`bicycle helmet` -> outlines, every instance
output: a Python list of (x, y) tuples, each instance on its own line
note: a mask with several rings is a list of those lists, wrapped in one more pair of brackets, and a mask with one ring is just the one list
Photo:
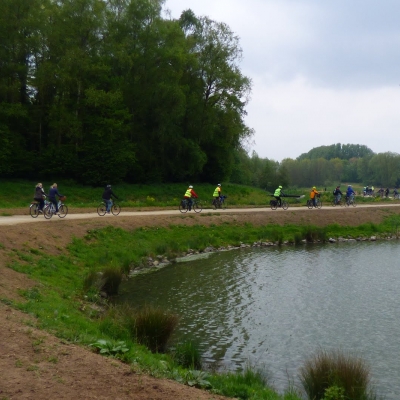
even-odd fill
[(111, 185), (108, 185), (105, 187), (110, 188), (111, 188)]
[(189, 188), (192, 189), (193, 189), (193, 186), (190, 185)]
[(282, 189), (282, 186), (279, 186), (279, 189)]
[(222, 185), (220, 184), (216, 185), (220, 187)]
[(316, 189), (315, 185), (314, 187), (313, 185), (313, 189)]

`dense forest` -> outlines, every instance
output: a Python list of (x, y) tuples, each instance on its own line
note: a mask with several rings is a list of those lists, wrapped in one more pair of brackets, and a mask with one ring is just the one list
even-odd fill
[(164, 0), (0, 0), (0, 178), (17, 178), (45, 180), (72, 179), (81, 183), (93, 185), (122, 181), (135, 183), (168, 182), (229, 181), (273, 190), (277, 185), (305, 187), (350, 182), (388, 186), (400, 185), (400, 156), (395, 153), (376, 154), (366, 146), (353, 144), (336, 144), (315, 148), (295, 159), (286, 159), (281, 162), (260, 158), (254, 151), (250, 156), (245, 148), (254, 131), (244, 123), (252, 82), (240, 72), (242, 53), (238, 38), (226, 24), (196, 15), (190, 10), (183, 11), (178, 20), (163, 17)]
[(240, 72), (239, 65), (242, 54), (238, 39), (226, 24), (214, 21), (206, 17), (198, 17), (190, 10), (184, 11), (178, 21), (161, 17), (164, 0), (0, 0), (0, 173), (2, 177), (64, 177), (91, 184), (122, 180), (137, 182), (199, 180), (219, 181), (231, 177), (236, 152), (241, 152), (241, 145), (252, 133), (243, 120), (251, 86), (251, 81)]

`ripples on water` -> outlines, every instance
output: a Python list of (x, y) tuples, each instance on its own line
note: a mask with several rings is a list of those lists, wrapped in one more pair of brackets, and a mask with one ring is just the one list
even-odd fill
[(218, 363), (221, 370), (240, 370), (248, 364), (265, 370), (275, 388), (282, 391), (288, 386), (288, 377), (296, 380), (299, 367), (316, 349), (342, 349), (363, 357), (371, 366), (378, 391), (388, 399), (398, 400), (400, 396), (399, 324), (400, 320), (399, 294), (400, 270), (398, 266), (399, 246), (396, 242), (380, 243), (352, 243), (336, 245), (322, 245), (287, 248), (266, 248), (215, 253), (206, 259), (176, 264), (152, 274), (134, 278), (123, 287), (121, 299), (138, 305), (147, 304), (161, 305), (179, 314), (181, 318), (175, 340), (194, 340), (199, 342), (206, 362)]

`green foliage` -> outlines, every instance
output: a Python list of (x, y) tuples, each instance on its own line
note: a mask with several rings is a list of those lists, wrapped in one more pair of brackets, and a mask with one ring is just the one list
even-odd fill
[(276, 394), (272, 389), (267, 386), (266, 380), (260, 371), (257, 371), (249, 367), (242, 372), (221, 374), (218, 378), (212, 376), (210, 379), (211, 384), (216, 392), (225, 396), (232, 397), (245, 400), (250, 399), (254, 399), (277, 400), (281, 397)]
[[(371, 383), (370, 369), (364, 361), (360, 358), (346, 354), (341, 351), (333, 351), (329, 352), (320, 350), (303, 364), (300, 370), (300, 379), (303, 387), (307, 395), (309, 400), (323, 400), (327, 395), (332, 397), (335, 392), (340, 394), (347, 398), (354, 400), (364, 400), (375, 399), (375, 396), (370, 387)], [(336, 389), (331, 387), (337, 387)]]
[(364, 145), (354, 144), (342, 144), (338, 143), (333, 145), (325, 146), (321, 146), (314, 148), (307, 153), (302, 154), (297, 158), (298, 160), (309, 159), (314, 159), (323, 158), (329, 160), (336, 158), (344, 160), (349, 160), (352, 158), (361, 158), (367, 156), (374, 155), (373, 151)]
[(118, 357), (119, 356), (129, 351), (129, 349), (124, 341), (117, 341), (115, 344), (111, 341), (103, 339), (99, 339), (94, 343), (90, 344), (90, 345), (98, 350), (100, 354)]
[(172, 351), (172, 355), (175, 362), (179, 365), (185, 368), (188, 368), (193, 370), (197, 369), (201, 369), (202, 365), (201, 354), (198, 345), (191, 341), (176, 344), (174, 350)]
[(321, 400), (346, 400), (344, 388), (336, 386), (331, 386), (331, 387), (326, 388), (324, 398)]
[(181, 371), (174, 371), (173, 378), (177, 381), (183, 384), (193, 387), (201, 388), (206, 389), (211, 389), (212, 386), (208, 379), (210, 375), (203, 371), (195, 370), (188, 370), (183, 372)]
[(238, 39), (225, 24), (193, 15), (185, 22), (162, 18), (163, 0), (120, 1), (117, 5), (98, 0), (65, 1), (33, 0), (3, 0), (0, 21), (1, 60), (0, 71), (0, 176), (39, 176), (51, 179), (70, 177), (87, 184), (98, 185), (110, 180), (140, 182), (182, 181), (189, 179), (221, 180), (230, 176), (233, 159), (231, 152), (253, 133), (244, 123), (245, 110), (251, 86), (251, 81), (240, 72), (241, 50)]

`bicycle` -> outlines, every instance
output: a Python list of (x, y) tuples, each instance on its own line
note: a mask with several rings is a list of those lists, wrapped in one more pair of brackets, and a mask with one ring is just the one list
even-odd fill
[[(188, 199), (182, 199), (179, 206), (179, 209), (181, 213), (186, 213), (189, 209), (189, 204)], [(202, 211), (202, 207), (200, 202), (197, 200), (193, 200), (191, 207), (196, 213), (200, 213)]]
[(400, 199), (400, 194), (398, 193), (393, 195), (393, 199)]
[(351, 205), (354, 207), (356, 207), (356, 201), (355, 201), (353, 196), (348, 197), (347, 195), (345, 198), (345, 206), (348, 207)]
[[(51, 219), (54, 214), (56, 213), (56, 209), (54, 204), (51, 202), (47, 202), (43, 209), (43, 213), (45, 218), (47, 219)], [(58, 214), (59, 218), (64, 218), (68, 213), (68, 207), (62, 202), (65, 201), (66, 197), (64, 196), (65, 197), (60, 197), (58, 203)]]
[(282, 204), (278, 205), (278, 200), (274, 199), (276, 200), (272, 199), (274, 200), (270, 200), (270, 207), (272, 210), (276, 210), (278, 208), (284, 208), (282, 209), (287, 210), (289, 206), (287, 202), (286, 201), (281, 199), (281, 203)]
[(345, 205), (343, 203), (342, 200), (343, 199), (337, 200), (336, 196), (332, 201), (331, 204), (334, 208), (337, 204), (338, 205), (342, 207)]
[[(103, 201), (101, 202), (97, 208), (97, 212), (99, 216), (104, 216), (107, 212), (107, 206), (105, 202)], [(111, 200), (112, 203), (110, 209), (111, 213), (115, 216), (119, 215), (121, 209), (119, 205), (115, 203)]]
[(225, 200), (227, 197), (228, 196), (223, 195), (216, 199), (213, 199), (212, 204), (214, 207), (214, 209), (226, 209), (226, 205)]
[[(38, 201), (34, 201), (30, 204), (29, 211), (29, 212), (32, 218), (37, 218), (40, 213), (39, 210), (39, 203)], [(45, 206), (47, 203), (47, 201), (45, 201)]]
[(316, 195), (315, 202), (316, 203), (315, 207), (312, 199), (308, 199), (307, 202), (307, 207), (310, 209), (315, 208), (313, 207), (320, 209), (322, 208), (322, 203), (320, 199), (320, 195)]

